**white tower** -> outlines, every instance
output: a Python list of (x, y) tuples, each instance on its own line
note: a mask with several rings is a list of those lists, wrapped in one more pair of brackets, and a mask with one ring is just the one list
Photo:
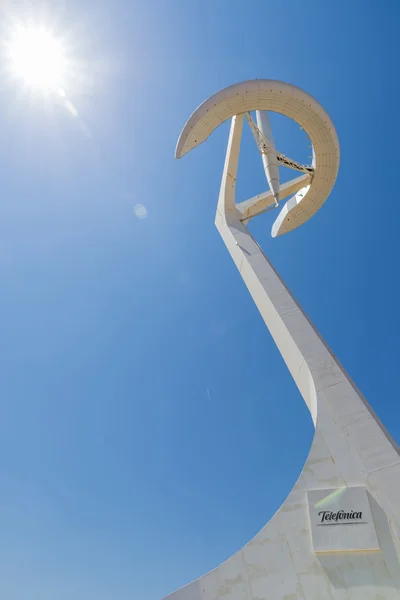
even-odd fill
[[(181, 133), (176, 152), (177, 159), (205, 140), (218, 125), (228, 119), (232, 121), (215, 223), (308, 407), (315, 425), (315, 433), (309, 456), (296, 484), (281, 508), (257, 535), (241, 550), (213, 571), (168, 597), (173, 600), (400, 600), (400, 451), (363, 397), (299, 306), (245, 226), (250, 219), (280, 203), (284, 197), (292, 196), (282, 209), (272, 228), (273, 237), (290, 231), (304, 223), (322, 206), (334, 185), (339, 165), (339, 146), (334, 126), (323, 108), (310, 96), (298, 88), (278, 81), (256, 80), (230, 86), (205, 101), (192, 115)], [(235, 204), (235, 189), (243, 118), (249, 121), (261, 153), (270, 191), (239, 204)], [(312, 166), (303, 166), (276, 151), (267, 115), (264, 111), (274, 111), (292, 118), (306, 131), (313, 146)], [(304, 172), (301, 176), (280, 187), (278, 165), (284, 165)], [(251, 118), (250, 111), (257, 111), (256, 122)]]

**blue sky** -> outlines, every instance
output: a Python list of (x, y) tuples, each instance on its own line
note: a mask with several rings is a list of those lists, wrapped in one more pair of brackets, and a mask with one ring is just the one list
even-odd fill
[[(173, 159), (176, 138), (190, 113), (207, 97), (226, 85), (250, 78), (276, 78), (296, 84), (315, 96), (329, 112), (338, 130), (342, 153), (340, 174), (335, 189), (321, 211), (301, 229), (274, 241), (270, 236), (271, 216), (260, 219), (250, 227), (274, 264), (396, 440), (400, 441), (400, 410), (398, 396), (399, 317), (397, 160), (398, 156), (398, 4), (393, 1), (286, 2), (217, 0), (73, 1), (39, 5), (42, 16), (68, 39), (78, 75), (67, 91), (80, 116), (74, 117), (55, 102), (26, 94), (3, 77), (0, 92), (1, 233), (0, 238), (1, 411), (0, 426), (0, 596), (14, 600), (158, 599), (217, 565), (248, 541), (275, 512), (293, 485), (307, 455), (313, 434), (309, 415), (213, 224), (229, 125), (222, 126), (208, 142), (179, 162)], [(241, 200), (267, 188), (260, 160), (249, 134), (244, 139), (238, 194)], [(279, 118), (272, 119), (277, 147), (297, 160), (307, 160), (306, 141), (297, 127)], [(148, 218), (137, 218), (135, 205), (144, 204)], [(18, 18), (25, 18), (22, 3), (12, 8)]]

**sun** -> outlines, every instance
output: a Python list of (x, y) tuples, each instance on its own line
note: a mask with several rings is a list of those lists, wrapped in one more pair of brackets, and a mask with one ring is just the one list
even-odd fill
[(61, 40), (56, 38), (49, 30), (38, 27), (19, 26), (15, 29), (11, 38), (7, 45), (7, 52), (9, 63), (9, 70), (13, 77), (22, 80), (24, 84), (34, 89), (46, 91), (58, 90), (63, 87), (67, 66), (67, 61)]

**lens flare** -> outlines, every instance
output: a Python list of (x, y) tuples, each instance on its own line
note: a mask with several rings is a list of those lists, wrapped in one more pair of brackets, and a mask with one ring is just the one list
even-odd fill
[(318, 508), (330, 503), (331, 502), (339, 498), (343, 492), (346, 488), (341, 488), (334, 490), (329, 494), (320, 500), (315, 504), (315, 507)]

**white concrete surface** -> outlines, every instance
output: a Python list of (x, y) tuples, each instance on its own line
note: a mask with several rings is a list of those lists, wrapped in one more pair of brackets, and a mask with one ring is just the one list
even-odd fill
[[(400, 457), (399, 450), (358, 390), (301, 309), (245, 226), (242, 213), (235, 204), (235, 188), (244, 111), (260, 108), (270, 111), (270, 106), (260, 106), (259, 96), (255, 96), (251, 105), (241, 98), (233, 98), (225, 91), (218, 93), (234, 105), (233, 112), (240, 106), (243, 114), (233, 115), (216, 217), (216, 225), (308, 407), (315, 425), (315, 434), (309, 456), (296, 484), (281, 508), (257, 535), (240, 551), (216, 569), (169, 596), (169, 600), (400, 600)], [(360, 513), (351, 525), (338, 524), (336, 535), (327, 527), (313, 536), (311, 523), (317, 524), (315, 510), (347, 513)], [(193, 137), (194, 122), (180, 139), (177, 151), (178, 157), (214, 128), (212, 123)], [(331, 172), (329, 190), (337, 174), (324, 168), (323, 173)], [(315, 152), (317, 167), (310, 190), (318, 176), (318, 151)], [(331, 157), (338, 156), (338, 145), (333, 144)], [(337, 139), (333, 129), (330, 142), (326, 140), (326, 147)], [(287, 96), (284, 103), (285, 115), (291, 100)], [(307, 209), (309, 219), (314, 209)], [(278, 100), (275, 108), (280, 113)]]
[[(272, 191), (269, 190), (236, 205), (237, 210), (241, 213), (240, 219), (245, 224), (252, 218), (262, 213), (275, 205), (274, 198)], [(302, 191), (310, 185), (313, 176), (306, 174), (285, 183), (280, 186), (280, 200)]]
[(313, 165), (316, 169), (312, 181), (311, 188), (301, 201), (285, 205), (273, 227), (273, 236), (283, 234), (293, 230), (305, 222), (318, 211), (328, 196), (336, 179), (339, 163), (339, 145), (335, 129), (329, 116), (319, 103), (311, 96), (299, 88), (279, 81), (269, 80), (254, 80), (235, 84), (213, 95), (199, 106), (189, 119), (182, 131), (177, 144), (176, 157), (180, 158), (203, 141), (223, 122), (235, 115), (256, 110), (278, 112), (296, 121), (309, 136), (313, 150)]
[(280, 198), (280, 177), (277, 156), (270, 122), (267, 111), (256, 110), (256, 115), (257, 125), (264, 137), (269, 143), (268, 147), (264, 149), (262, 156), (262, 160), (267, 180), (277, 206)]

